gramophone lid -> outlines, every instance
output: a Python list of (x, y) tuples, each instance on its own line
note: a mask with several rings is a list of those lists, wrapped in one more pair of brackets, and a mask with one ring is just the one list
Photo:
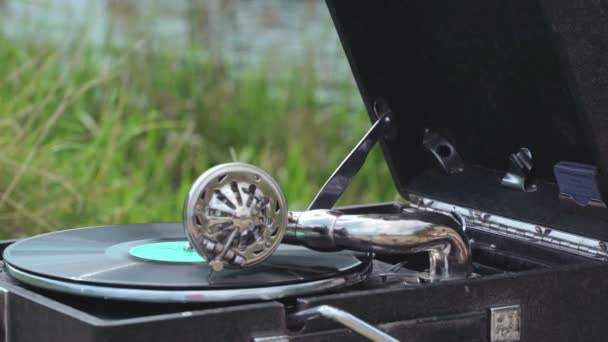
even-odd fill
[[(375, 119), (374, 103), (381, 98), (393, 110), (397, 134), (396, 138), (382, 141), (382, 148), (399, 192), (406, 198), (413, 194), (528, 222), (606, 240), (608, 236), (608, 223), (603, 219), (594, 218), (583, 213), (569, 213), (561, 209), (554, 168), (559, 162), (570, 162), (598, 167), (597, 178), (581, 180), (592, 189), (597, 186), (605, 203), (608, 197), (608, 19), (600, 14), (595, 3), (553, 2), (436, 2), (414, 1), (375, 2), (359, 1), (346, 3), (329, 0), (328, 5), (370, 117)], [(529, 175), (538, 184), (536, 191), (527, 192), (512, 190), (500, 184), (509, 168), (511, 155), (526, 147), (531, 152), (533, 166)], [(464, 162), (463, 171), (446, 174), (422, 144), (426, 130), (451, 143)], [(565, 184), (572, 184), (572, 179), (565, 179)]]

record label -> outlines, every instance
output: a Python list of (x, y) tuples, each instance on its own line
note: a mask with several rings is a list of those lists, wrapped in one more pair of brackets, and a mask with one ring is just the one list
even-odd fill
[(188, 243), (185, 239), (181, 241), (171, 241), (146, 243), (129, 248), (129, 254), (134, 257), (145, 260), (175, 263), (201, 263), (207, 261), (202, 257), (193, 249), (187, 249)]

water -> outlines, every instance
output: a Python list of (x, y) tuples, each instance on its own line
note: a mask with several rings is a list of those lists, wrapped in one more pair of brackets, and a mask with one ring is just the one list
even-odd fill
[(324, 1), (316, 0), (208, 0), (204, 1), (186, 0), (163, 1), (156, 0), (0, 0), (2, 17), (0, 28), (4, 34), (17, 39), (42, 39), (60, 44), (83, 38), (95, 44), (108, 43), (124, 47), (143, 42), (150, 45), (163, 44), (176, 49), (202, 45), (212, 56), (230, 64), (236, 72), (269, 60), (278, 65), (289, 63), (313, 63), (325, 88), (330, 88), (334, 82), (352, 81), (351, 72)]

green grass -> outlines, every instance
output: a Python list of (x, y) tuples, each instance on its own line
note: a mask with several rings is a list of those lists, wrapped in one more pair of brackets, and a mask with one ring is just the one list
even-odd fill
[[(362, 104), (349, 101), (357, 91), (350, 80), (338, 82), (331, 103), (320, 103), (316, 94), (320, 86), (314, 64), (310, 62), (285, 63), (280, 66), (282, 75), (286, 75), (279, 84), (269, 81), (267, 75), (276, 71), (277, 63), (257, 65), (232, 78), (230, 66), (209, 58), (205, 50), (193, 48), (185, 50), (139, 44), (130, 49), (92, 46), (77, 41), (61, 46), (25, 40), (13, 40), (0, 36), (0, 234), (2, 238), (30, 235), (57, 229), (89, 225), (180, 220), (183, 201), (192, 181), (211, 165), (231, 161), (244, 161), (260, 166), (278, 180), (292, 209), (304, 209), (320, 186), (369, 126)], [(356, 203), (397, 199), (397, 195), (380, 152), (377, 148), (340, 203)]]

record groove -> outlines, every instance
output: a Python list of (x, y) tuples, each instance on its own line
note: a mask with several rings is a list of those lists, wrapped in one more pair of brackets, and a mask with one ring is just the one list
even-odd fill
[[(315, 291), (309, 284), (317, 282), (317, 288), (325, 289), (360, 281), (369, 267), (369, 260), (361, 261), (348, 252), (323, 253), (296, 246), (282, 245), (275, 253), (262, 263), (251, 268), (236, 270), (226, 269), (220, 272), (212, 272), (208, 264), (201, 259), (178, 250), (186, 242), (181, 224), (165, 223), (104, 226), (60, 231), (41, 235), (19, 241), (8, 247), (4, 252), (4, 258), (9, 274), (21, 281), (39, 287), (71, 293), (79, 291), (83, 295), (110, 297), (109, 298), (138, 296), (129, 300), (149, 300), (154, 297), (156, 301), (192, 301), (198, 291), (205, 290), (204, 296), (199, 296), (199, 301), (209, 301), (209, 293), (214, 292), (217, 299), (230, 292), (219, 293), (224, 290), (251, 290), (249, 295), (257, 298), (261, 295), (276, 298), (301, 288), (307, 292)], [(124, 290), (148, 290), (147, 294), (129, 292)], [(185, 291), (181, 294), (161, 295), (172, 291)], [(275, 293), (268, 293), (264, 288), (281, 290)], [(255, 288), (261, 289), (256, 297)], [(161, 255), (165, 252), (169, 253), (169, 257)], [(116, 295), (108, 296), (113, 291)]]

